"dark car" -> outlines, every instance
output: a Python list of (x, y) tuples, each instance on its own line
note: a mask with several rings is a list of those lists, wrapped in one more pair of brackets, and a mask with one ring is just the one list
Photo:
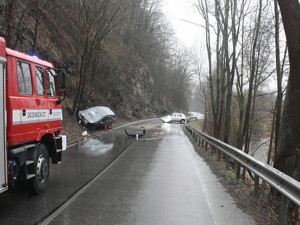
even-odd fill
[(109, 108), (105, 106), (96, 106), (85, 110), (79, 111), (79, 123), (83, 126), (89, 129), (101, 129), (105, 128), (106, 125), (108, 127), (106, 128), (111, 128), (115, 120), (115, 115), (113, 111)]

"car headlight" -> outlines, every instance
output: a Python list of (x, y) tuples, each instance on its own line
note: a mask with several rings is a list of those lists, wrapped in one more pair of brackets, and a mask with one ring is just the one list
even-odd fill
[(85, 123), (85, 124), (89, 122), (84, 118), (86, 117), (80, 116), (79, 123)]

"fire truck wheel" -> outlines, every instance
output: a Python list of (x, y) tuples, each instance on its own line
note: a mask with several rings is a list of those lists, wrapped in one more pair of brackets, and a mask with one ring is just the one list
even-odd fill
[(35, 194), (39, 194), (46, 188), (49, 175), (50, 168), (49, 159), (47, 148), (44, 144), (40, 144), (37, 150), (35, 166), (35, 176), (33, 179), (33, 190)]

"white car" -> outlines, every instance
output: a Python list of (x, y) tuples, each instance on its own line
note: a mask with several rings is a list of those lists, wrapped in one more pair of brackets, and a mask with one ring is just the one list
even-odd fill
[(186, 116), (182, 113), (174, 113), (171, 115), (169, 115), (161, 118), (163, 122), (167, 122), (165, 123), (172, 122), (176, 122), (185, 123), (186, 121)]
[(172, 116), (168, 115), (161, 118), (161, 120), (165, 123), (171, 122), (171, 117)]

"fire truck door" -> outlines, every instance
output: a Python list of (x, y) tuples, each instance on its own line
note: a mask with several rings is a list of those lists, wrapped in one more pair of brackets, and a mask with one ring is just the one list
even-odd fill
[(2, 60), (4, 59), (0, 59), (0, 192), (1, 192), (7, 189), (7, 175), (6, 156), (6, 115), (5, 94), (5, 64)]
[[(38, 112), (37, 116), (39, 124), (40, 124), (43, 122), (48, 122), (48, 118), (49, 114), (48, 105), (47, 101), (45, 99), (45, 90), (46, 92), (44, 85), (44, 68), (37, 66), (35, 66), (35, 70), (36, 90), (36, 106), (35, 106)], [(39, 128), (43, 129), (44, 127), (44, 125), (43, 125)]]
[(57, 92), (55, 78), (48, 69), (47, 71), (46, 69), (46, 79), (47, 93), (49, 108), (49, 121), (52, 121), (54, 126), (59, 127), (62, 119), (62, 114), (61, 105), (59, 104), (57, 104), (58, 97), (58, 93)]

